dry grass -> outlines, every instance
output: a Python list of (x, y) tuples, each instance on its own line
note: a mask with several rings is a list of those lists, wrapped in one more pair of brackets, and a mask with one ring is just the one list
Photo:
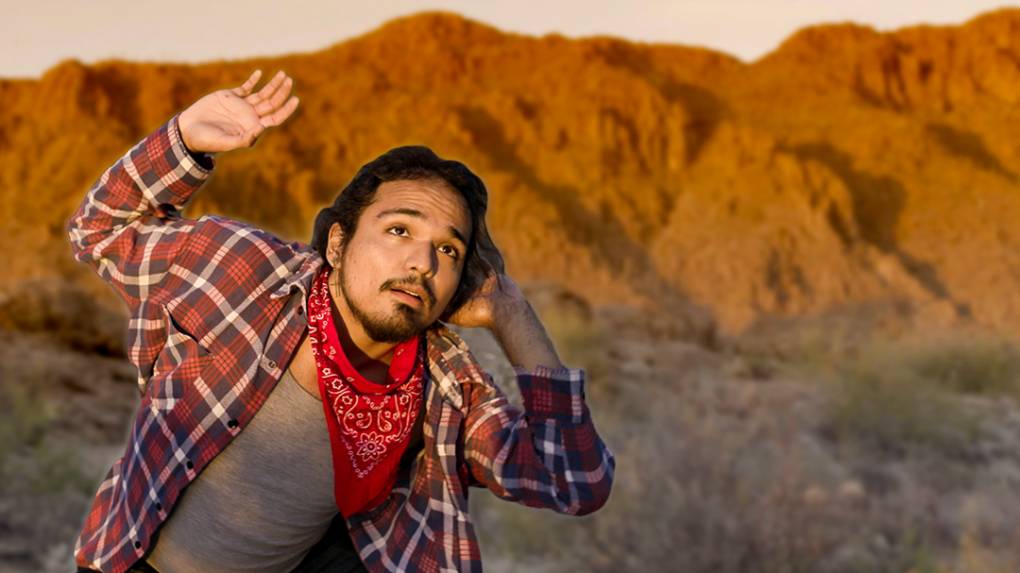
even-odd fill
[(42, 496), (59, 493), (66, 489), (88, 492), (93, 484), (81, 474), (79, 463), (72, 448), (66, 444), (59, 444), (49, 439), (48, 431), (52, 426), (57, 412), (53, 405), (42, 401), (20, 386), (0, 387), (0, 409), (8, 414), (0, 418), (0, 479), (7, 484), (11, 484), (11, 491), (21, 490), (25, 493)]
[(55, 438), (51, 432), (57, 410), (19, 385), (9, 384), (0, 387), (0, 436), (0, 522), (0, 564), (14, 569), (0, 568), (4, 570), (49, 571), (68, 567), (68, 562), (45, 564), (58, 546), (62, 558), (67, 556), (88, 497), (94, 492), (95, 481), (83, 471), (83, 464), (76, 454), (75, 445)]
[[(632, 313), (593, 311), (580, 304), (557, 309), (553, 306), (538, 309), (567, 364), (588, 368), (588, 402), (599, 431), (618, 457), (617, 475), (610, 503), (596, 514), (575, 518), (508, 504), (475, 489), (471, 501), (488, 570), (515, 571), (854, 572), (862, 571), (936, 573), (1016, 570), (1020, 560), (1020, 452), (1020, 414), (1015, 403), (1016, 350), (1005, 341), (977, 338), (902, 341), (857, 335), (851, 328), (826, 340), (822, 327), (805, 336), (769, 337), (783, 352), (761, 352), (754, 358), (771, 361), (769, 379), (757, 377), (744, 350), (714, 351)], [(73, 351), (75, 336), (61, 335), (48, 345), (38, 341), (38, 330), (21, 342), (5, 333), (0, 358), (0, 376), (4, 377), (0, 406), (14, 415), (0, 418), (0, 466), (9, 487), (0, 498), (0, 526), (18, 546), (0, 543), (0, 563), (24, 564), (21, 570), (64, 570), (75, 531), (98, 475), (68, 450), (102, 438), (120, 445), (135, 390), (122, 361)], [(468, 336), (469, 345), (506, 388), (513, 384), (492, 340)], [(84, 417), (71, 423), (58, 419), (69, 410)], [(73, 409), (53, 409), (54, 400)]]
[(924, 376), (912, 364), (885, 348), (868, 349), (863, 355), (836, 366), (835, 377), (828, 388), (831, 398), (830, 408), (831, 428), (839, 440), (858, 440), (895, 453), (918, 447), (932, 447), (949, 454), (964, 452), (980, 431), (978, 420), (973, 413), (967, 410), (956, 396), (940, 387), (935, 380)]
[[(756, 356), (771, 361), (769, 382), (754, 378), (745, 355), (727, 356), (665, 338), (617, 339), (607, 333), (630, 332), (625, 325), (594, 322), (580, 329), (603, 345), (583, 345), (591, 355), (612, 357), (603, 376), (589, 375), (589, 404), (600, 433), (617, 455), (618, 471), (611, 500), (599, 513), (578, 519), (513, 506), (480, 492), (472, 499), (485, 554), (505, 572), (524, 569), (605, 571), (760, 572), (949, 572), (1016, 570), (1020, 507), (1014, 488), (1020, 487), (1020, 457), (1014, 450), (1020, 435), (1020, 414), (1012, 400), (1016, 375), (1015, 348), (1003, 340), (972, 337), (896, 342), (848, 327), (826, 340), (824, 327), (798, 334), (806, 344), (788, 344), (783, 352)], [(751, 380), (732, 379), (732, 370), (751, 375)]]

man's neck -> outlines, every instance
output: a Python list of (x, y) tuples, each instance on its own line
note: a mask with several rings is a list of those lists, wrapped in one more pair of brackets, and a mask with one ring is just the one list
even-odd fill
[(350, 363), (358, 372), (371, 378), (368, 374), (374, 370), (380, 368), (385, 372), (392, 358), (395, 344), (387, 344), (385, 349), (375, 341), (368, 338), (371, 345), (367, 350), (354, 340), (349, 326), (352, 321), (346, 320), (334, 310), (334, 318), (337, 325), (337, 333), (344, 353)]

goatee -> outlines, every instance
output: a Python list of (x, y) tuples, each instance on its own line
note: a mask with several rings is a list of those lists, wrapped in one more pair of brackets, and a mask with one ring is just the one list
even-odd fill
[[(346, 275), (341, 268), (340, 275), (336, 281), (341, 294), (354, 317), (373, 341), (387, 343), (399, 343), (407, 340), (423, 332), (427, 326), (424, 314), (406, 304), (396, 303), (395, 313), (384, 317), (376, 317), (369, 314), (356, 303), (350, 295), (347, 286)], [(333, 268), (330, 274), (335, 276), (337, 268)], [(332, 275), (330, 281), (334, 280)]]

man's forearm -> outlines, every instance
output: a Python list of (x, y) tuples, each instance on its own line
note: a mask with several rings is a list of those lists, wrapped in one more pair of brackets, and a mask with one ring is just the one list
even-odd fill
[(97, 264), (101, 261), (124, 261), (128, 250), (134, 247), (151, 249), (141, 235), (134, 235), (130, 240), (112, 241), (111, 236), (118, 233), (123, 234), (155, 232), (151, 226), (143, 230), (128, 227), (133, 221), (146, 214), (159, 214), (165, 204), (180, 210), (211, 174), (212, 163), (200, 164), (190, 156), (182, 142), (177, 122), (178, 116), (174, 116), (168, 122), (144, 139), (105, 171), (89, 190), (79, 207), (65, 225), (75, 258), (80, 261)]
[(499, 309), (496, 314), (492, 331), (511, 364), (530, 371), (540, 365), (552, 368), (564, 368), (546, 331), (534, 310), (525, 299), (512, 305)]

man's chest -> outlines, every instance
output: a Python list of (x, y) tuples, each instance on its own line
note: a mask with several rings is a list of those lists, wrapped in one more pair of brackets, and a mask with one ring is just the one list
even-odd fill
[[(305, 336), (289, 365), (289, 370), (303, 390), (320, 401), (321, 399), (318, 380), (317, 368), (310, 341), (310, 337)], [(410, 430), (410, 436), (408, 450), (417, 450), (422, 445), (423, 427), (426, 420), (426, 397), (424, 392), (418, 401), (420, 405), (416, 414)], [(384, 370), (377, 373), (361, 373), (370, 379), (377, 376), (379, 380), (383, 380), (386, 374)]]

